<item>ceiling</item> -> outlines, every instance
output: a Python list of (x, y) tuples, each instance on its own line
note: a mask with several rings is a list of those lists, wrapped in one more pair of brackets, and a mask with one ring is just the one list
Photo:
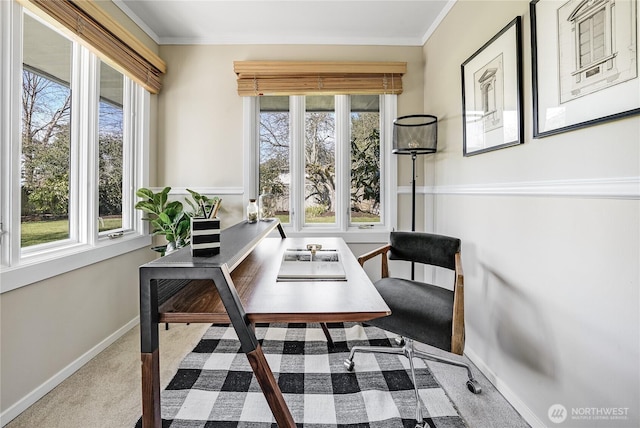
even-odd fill
[(300, 44), (422, 46), (457, 0), (340, 0), (287, 0), (283, 1), (267, 0), (112, 0), (121, 9), (159, 44)]

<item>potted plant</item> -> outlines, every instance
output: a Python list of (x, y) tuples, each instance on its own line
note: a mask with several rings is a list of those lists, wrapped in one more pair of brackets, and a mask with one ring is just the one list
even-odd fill
[(186, 197), (185, 201), (191, 206), (192, 212), (185, 212), (183, 204), (179, 201), (168, 201), (168, 197), (171, 187), (165, 187), (162, 191), (155, 193), (147, 188), (141, 188), (135, 193), (141, 199), (134, 208), (139, 209), (148, 215), (142, 219), (150, 222), (153, 235), (161, 235), (165, 237), (167, 244), (152, 247), (153, 250), (159, 252), (163, 255), (189, 244), (190, 236), (190, 217), (207, 217), (215, 214), (213, 210), (217, 211), (222, 200), (218, 197), (208, 197), (192, 190), (187, 189), (193, 200)]
[(221, 202), (221, 198), (215, 196), (211, 198), (189, 189), (186, 189), (190, 194), (193, 200), (192, 202), (189, 198), (184, 199), (190, 206), (192, 210), (190, 214), (192, 217), (205, 218), (215, 217)]
[(168, 194), (172, 187), (165, 187), (162, 191), (155, 193), (151, 190), (147, 188), (140, 188), (136, 193), (137, 197), (143, 199), (136, 204), (135, 208), (141, 210), (148, 215), (142, 219), (149, 222), (152, 227), (152, 234), (164, 236), (168, 244), (155, 247), (152, 248), (163, 255), (188, 244), (190, 235), (190, 222), (188, 214), (184, 212), (183, 205), (180, 201), (168, 201)]

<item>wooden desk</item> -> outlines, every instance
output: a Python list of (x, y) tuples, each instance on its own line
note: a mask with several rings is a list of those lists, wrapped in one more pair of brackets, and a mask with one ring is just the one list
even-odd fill
[[(221, 235), (221, 254), (210, 258), (192, 258), (188, 247), (140, 267), (140, 297), (143, 427), (161, 427), (158, 337), (158, 322), (179, 322), (232, 323), (277, 423), (281, 427), (295, 427), (293, 419), (256, 338), (253, 325), (258, 322), (326, 322), (365, 321), (391, 314), (389, 309), (342, 239), (332, 238), (285, 238), (279, 222), (241, 223), (223, 231)], [(307, 243), (320, 243), (325, 248), (337, 248), (342, 255), (347, 281), (276, 282), (276, 278), (284, 249), (298, 247)], [(187, 279), (193, 280), (159, 305), (158, 298), (158, 279)], [(282, 238), (265, 238), (277, 228)]]

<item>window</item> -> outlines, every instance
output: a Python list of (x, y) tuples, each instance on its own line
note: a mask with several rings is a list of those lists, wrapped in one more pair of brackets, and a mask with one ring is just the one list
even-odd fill
[(142, 186), (146, 169), (144, 151), (148, 126), (147, 108), (150, 94), (121, 73), (102, 61), (88, 49), (13, 2), (1, 2), (0, 19), (3, 28), (12, 28), (10, 36), (2, 40), (2, 58), (11, 58), (0, 66), (2, 97), (1, 102), (2, 148), (0, 160), (2, 164), (0, 196), (1, 202), (2, 292), (150, 244), (139, 214), (135, 212), (133, 189)]
[(21, 248), (70, 238), (69, 221), (69, 210), (71, 138), (70, 120), (71, 104), (71, 84), (72, 42), (30, 16), (25, 14), (23, 22), (24, 27), (22, 80), (21, 161)]
[(391, 207), (394, 196), (383, 190), (390, 189), (393, 172), (389, 132), (395, 113), (396, 95), (316, 95), (312, 96), (275, 96), (245, 97), (247, 131), (246, 135), (255, 136), (248, 141), (250, 157), (248, 171), (257, 171), (256, 176), (247, 178), (247, 199), (266, 191), (276, 197), (276, 215), (290, 234), (303, 231), (307, 234), (337, 233), (356, 234), (372, 230), (387, 231), (393, 226), (395, 217)]
[(99, 209), (98, 226), (100, 232), (123, 228), (123, 150), (124, 146), (123, 133), (123, 123), (124, 119), (123, 104), (124, 76), (106, 64), (101, 61), (100, 66), (100, 88), (98, 134), (99, 149), (98, 154), (99, 164), (98, 185)]
[(350, 186), (350, 224), (358, 223), (367, 224), (381, 224), (381, 218), (381, 144), (380, 121), (381, 121), (379, 96), (363, 95), (352, 95), (351, 103), (350, 165), (351, 169)]
[(306, 96), (305, 101), (304, 130), (304, 224), (336, 224), (337, 199), (336, 182), (336, 134), (335, 129), (336, 123), (334, 101), (334, 96)]

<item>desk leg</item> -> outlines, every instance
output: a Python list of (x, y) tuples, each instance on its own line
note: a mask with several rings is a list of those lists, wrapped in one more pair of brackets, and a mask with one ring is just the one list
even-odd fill
[(152, 353), (141, 353), (142, 367), (142, 396), (143, 428), (155, 428), (161, 426), (160, 387), (159, 364), (159, 350), (156, 350)]
[(157, 281), (150, 278), (149, 273), (141, 268), (139, 273), (140, 279), (140, 328), (142, 375), (142, 422), (143, 428), (160, 428), (162, 424), (161, 417), (159, 362), (158, 304), (157, 295)]
[(277, 423), (279, 428), (295, 428), (295, 424), (289, 409), (265, 357), (254, 331), (254, 325), (249, 322), (234, 285), (226, 265), (212, 271), (211, 275), (241, 344), (241, 349), (245, 353)]
[(278, 427), (283, 428), (295, 428), (296, 426), (288, 407), (284, 399), (281, 391), (267, 362), (261, 347), (258, 345), (255, 350), (246, 354), (255, 375), (272, 412), (276, 420)]

